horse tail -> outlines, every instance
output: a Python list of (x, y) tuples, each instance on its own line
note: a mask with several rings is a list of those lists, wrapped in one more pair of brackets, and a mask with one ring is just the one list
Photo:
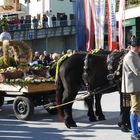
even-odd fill
[[(61, 78), (59, 72), (58, 73), (56, 83), (56, 101), (57, 105), (61, 105), (62, 104), (62, 100), (63, 96), (64, 88)], [(64, 116), (63, 108), (62, 107), (58, 107), (57, 111), (58, 109), (58, 113), (60, 117), (61, 120)]]

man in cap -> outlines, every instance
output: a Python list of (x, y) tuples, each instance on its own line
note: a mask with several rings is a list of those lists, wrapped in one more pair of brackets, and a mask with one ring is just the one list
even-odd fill
[(124, 58), (123, 65), (122, 82), (122, 92), (130, 94), (131, 98), (131, 108), (130, 119), (132, 131), (131, 139), (134, 140), (140, 140), (139, 130), (138, 125), (138, 114), (140, 111), (140, 59), (139, 55), (140, 51), (140, 38), (135, 37), (131, 42), (131, 46), (129, 51)]

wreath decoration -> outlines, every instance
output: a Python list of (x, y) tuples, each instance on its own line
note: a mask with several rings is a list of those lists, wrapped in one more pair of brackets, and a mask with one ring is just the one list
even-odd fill
[(12, 42), (8, 40), (4, 40), (2, 43), (2, 50), (3, 54), (0, 58), (0, 68), (5, 68), (11, 66), (28, 66), (29, 63), (32, 59), (32, 50), (25, 42), (17, 41), (12, 41)]

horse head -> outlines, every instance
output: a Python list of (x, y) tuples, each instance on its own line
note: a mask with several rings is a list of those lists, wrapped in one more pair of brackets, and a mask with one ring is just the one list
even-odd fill
[(107, 58), (107, 68), (109, 72), (109, 75), (107, 76), (108, 80), (113, 80), (115, 77), (120, 78), (122, 73), (122, 65), (123, 59), (125, 52), (123, 51), (114, 51), (110, 53)]

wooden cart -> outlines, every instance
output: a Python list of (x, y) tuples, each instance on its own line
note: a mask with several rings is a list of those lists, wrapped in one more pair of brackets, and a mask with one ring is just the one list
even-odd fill
[(15, 97), (13, 101), (13, 107), (14, 113), (17, 119), (24, 120), (30, 120), (34, 112), (34, 107), (38, 106), (43, 105), (48, 112), (53, 115), (57, 113), (57, 111), (56, 109), (52, 110), (49, 110), (49, 108), (50, 106), (55, 104), (55, 89), (56, 91), (55, 83), (51, 82), (46, 82), (48, 83), (40, 83), (30, 84), (26, 86), (22, 87), (17, 85), (11, 85), (0, 83), (0, 106), (2, 106), (4, 102), (4, 97)]

